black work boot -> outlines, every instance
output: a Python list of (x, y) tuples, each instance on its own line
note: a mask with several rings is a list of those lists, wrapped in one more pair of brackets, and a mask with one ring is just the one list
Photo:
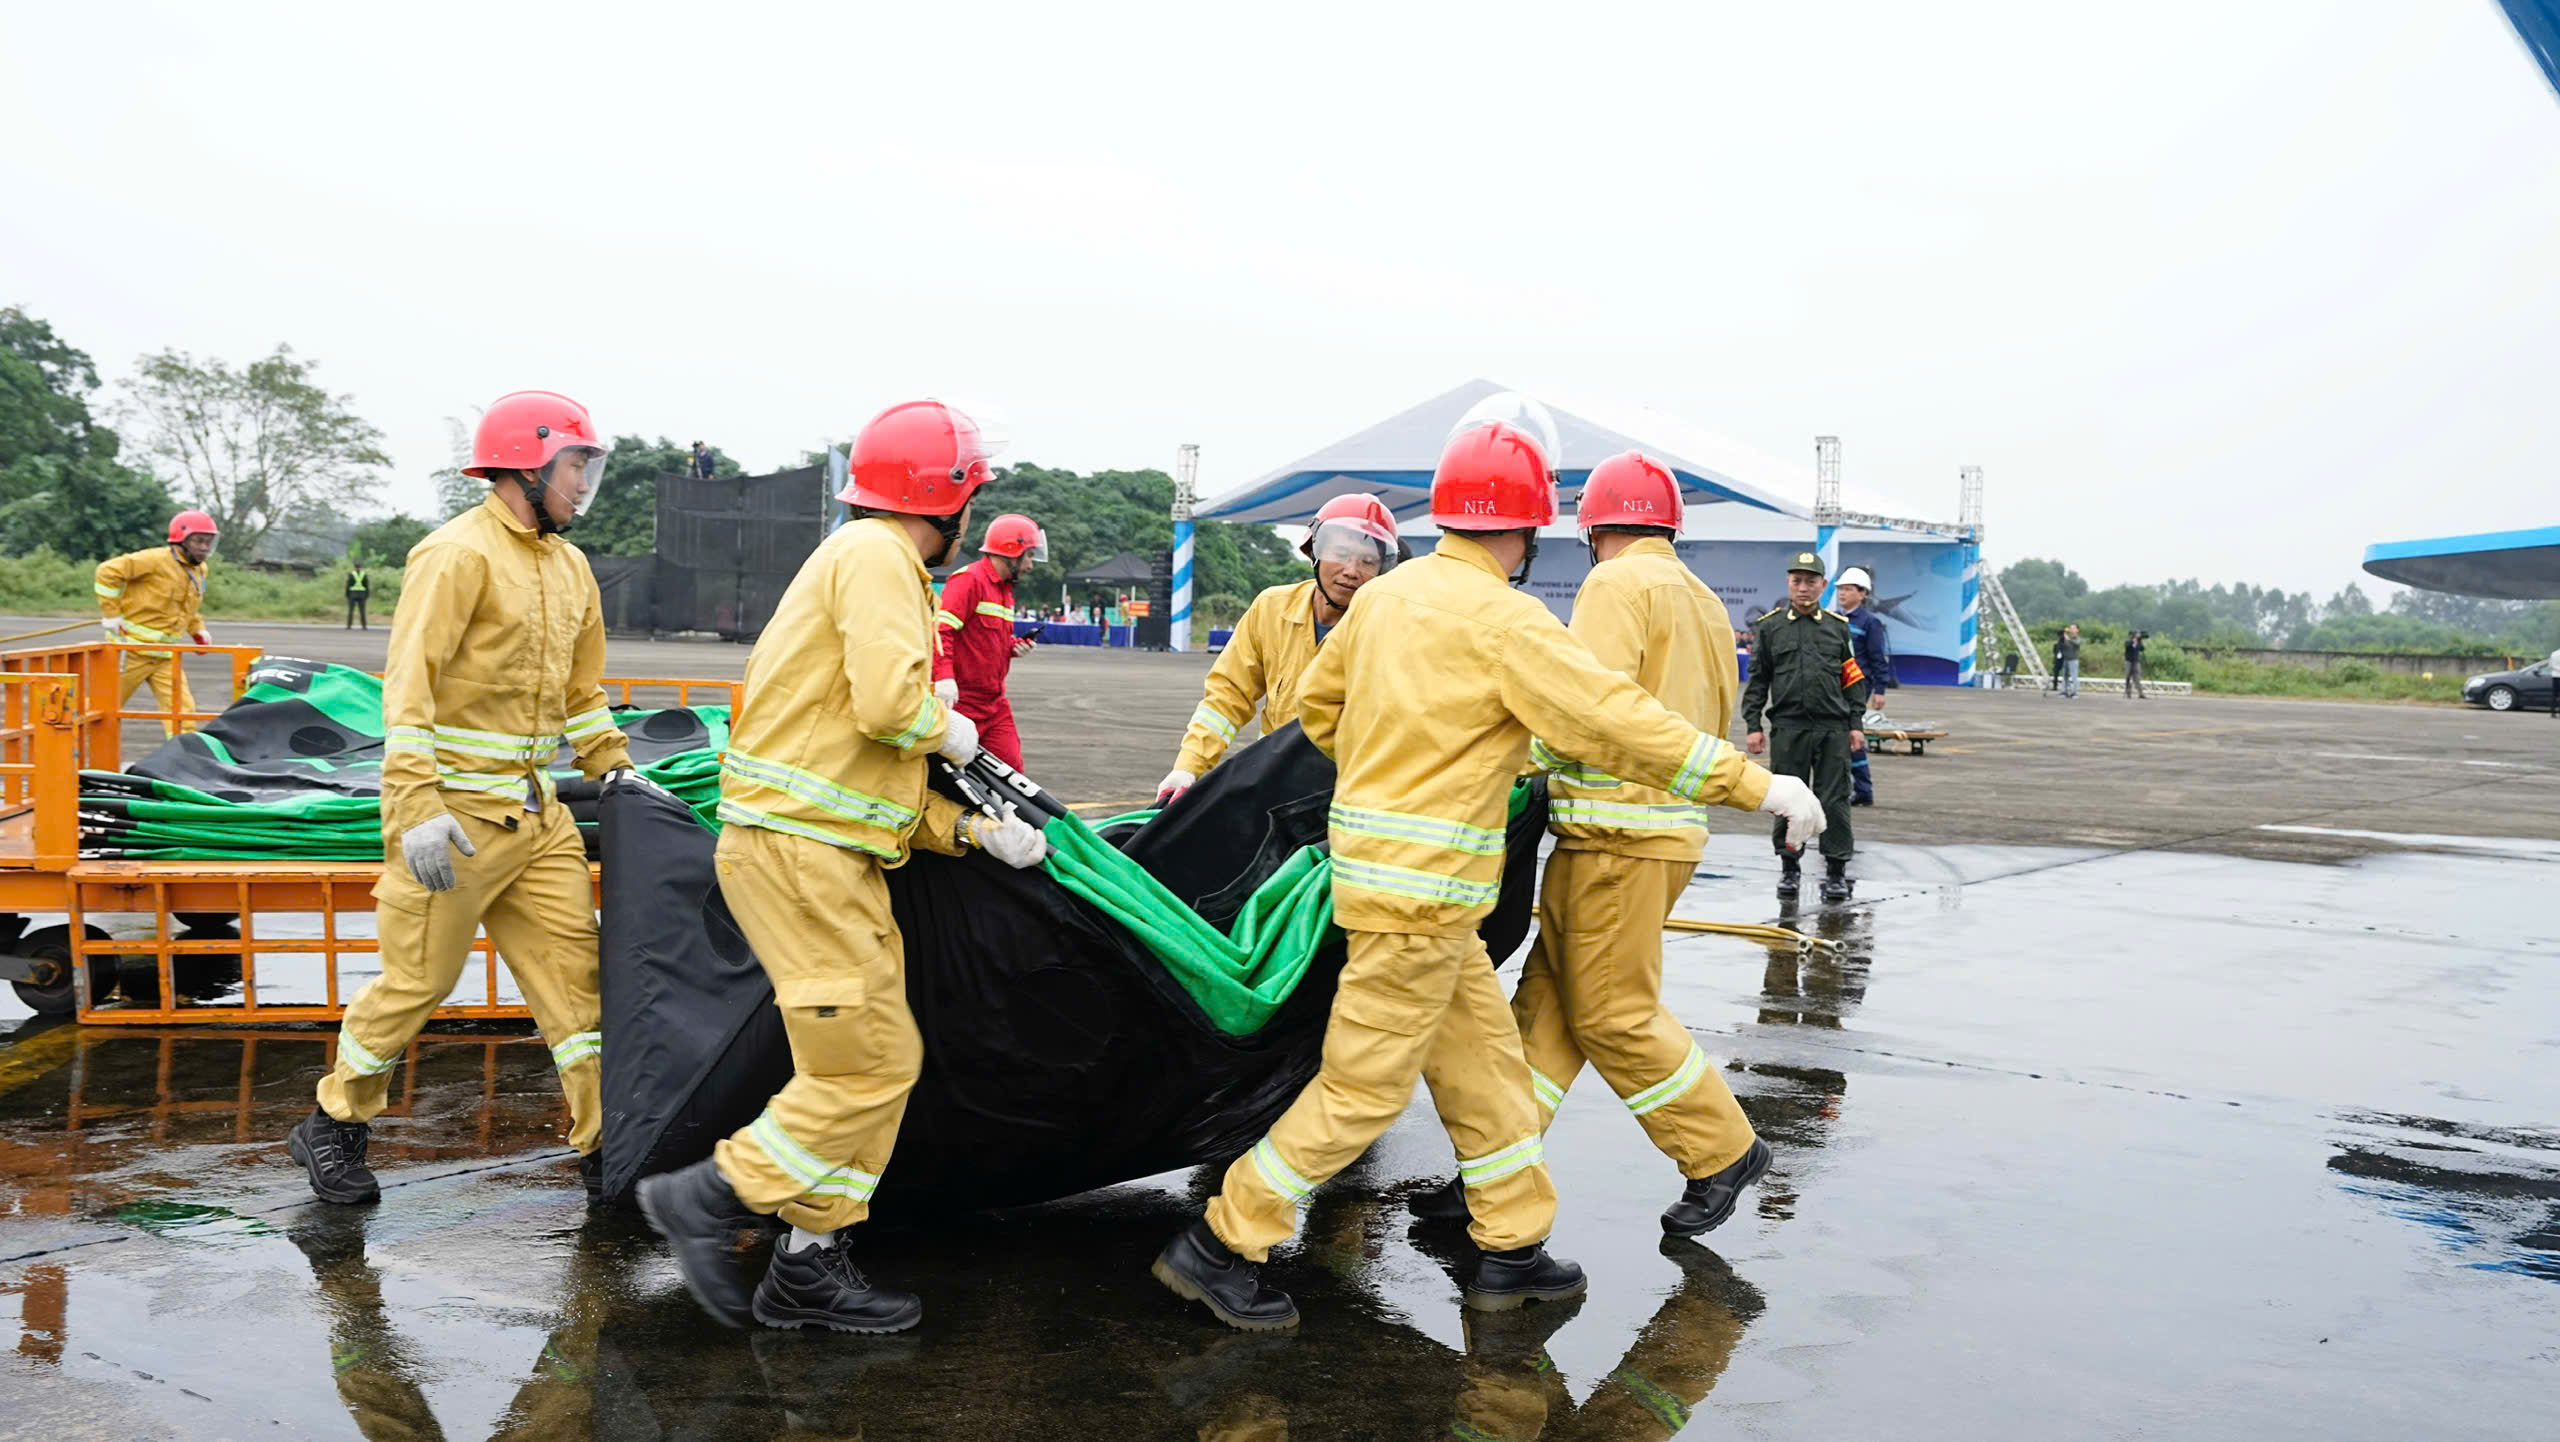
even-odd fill
[(604, 1206), (604, 1172), (603, 1159), (600, 1147), (594, 1151), (580, 1155), (577, 1160), (577, 1170), (585, 1195), (587, 1204), (591, 1209)]
[(1204, 1217), (1193, 1222), (1169, 1242), (1151, 1266), (1152, 1274), (1179, 1297), (1204, 1303), (1219, 1319), (1242, 1331), (1270, 1331), (1296, 1327), (1300, 1313), (1286, 1293), (1260, 1283), (1257, 1265), (1238, 1256), (1219, 1239)]
[(365, 1122), (340, 1122), (317, 1107), (288, 1136), (288, 1153), (305, 1168), (312, 1191), (321, 1201), (350, 1206), (379, 1200), (379, 1181), (366, 1165), (370, 1128)]
[(870, 1282), (845, 1253), (838, 1238), (791, 1251), (788, 1241), (778, 1244), (764, 1280), (754, 1294), (751, 1310), (755, 1320), (771, 1328), (814, 1326), (845, 1332), (876, 1334), (906, 1331), (919, 1323), (924, 1310), (918, 1296)]
[(750, 1292), (742, 1255), (766, 1234), (766, 1220), (742, 1203), (710, 1158), (678, 1170), (641, 1179), (636, 1190), (641, 1210), (653, 1228), (667, 1240), (688, 1289), (698, 1303), (721, 1325), (742, 1330), (750, 1317)]
[(1471, 1213), (1460, 1179), (1452, 1178), (1445, 1184), (1411, 1197), (1407, 1204), (1412, 1215), (1420, 1220), (1435, 1222), (1465, 1222), (1471, 1220)]
[(1782, 902), (1794, 902), (1798, 897), (1801, 884), (1801, 863), (1799, 857), (1792, 855), (1781, 855), (1782, 871), (1776, 887), (1776, 898)]
[(1820, 899), (1825, 904), (1838, 904), (1846, 902), (1852, 898), (1854, 884), (1846, 872), (1846, 860), (1828, 859), (1825, 876), (1820, 886)]
[(1688, 1180), (1680, 1198), (1660, 1216), (1665, 1234), (1680, 1237), (1695, 1236), (1716, 1228), (1728, 1220), (1736, 1208), (1741, 1191), (1768, 1171), (1773, 1156), (1765, 1143), (1755, 1138), (1742, 1157), (1710, 1176)]
[(1562, 1301), (1582, 1296), (1587, 1289), (1587, 1278), (1578, 1264), (1548, 1256), (1540, 1243), (1517, 1249), (1484, 1253), (1474, 1279), (1464, 1288), (1463, 1305), (1478, 1311), (1508, 1311), (1533, 1301)]

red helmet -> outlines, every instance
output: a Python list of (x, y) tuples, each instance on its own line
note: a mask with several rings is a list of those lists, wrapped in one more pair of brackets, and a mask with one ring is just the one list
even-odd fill
[(541, 473), (565, 448), (584, 447), (600, 453), (607, 447), (584, 406), (565, 396), (548, 391), (528, 390), (502, 396), (481, 416), (473, 442), (470, 463), (462, 468), (463, 474), (484, 479), (492, 469)]
[(1374, 544), (1377, 557), (1375, 573), (1380, 574), (1411, 556), (1410, 549), (1398, 534), (1392, 511), (1376, 496), (1365, 493), (1352, 493), (1332, 498), (1320, 507), (1298, 549), (1310, 560), (1342, 558), (1322, 554), (1319, 548), (1329, 533)]
[(990, 459), (997, 448), (977, 422), (956, 407), (932, 399), (892, 405), (867, 423), (852, 444), (849, 463), (850, 483), (836, 498), (865, 509), (923, 516), (954, 516), (966, 507), (974, 492), (992, 478)]
[(179, 545), (191, 535), (202, 534), (219, 537), (219, 529), (214, 520), (203, 510), (189, 509), (176, 514), (170, 522), (167, 535), (168, 544)]
[(1606, 459), (1589, 472), (1577, 506), (1577, 518), (1586, 542), (1596, 526), (1611, 525), (1658, 527), (1678, 531), (1682, 523), (1683, 505), (1678, 481), (1668, 468), (1641, 452), (1631, 450)]
[(1046, 562), (1049, 558), (1044, 531), (1029, 518), (1018, 514), (1005, 514), (997, 517), (991, 522), (979, 549), (981, 553)]
[(1499, 531), (1541, 527), (1554, 521), (1557, 513), (1556, 485), (1550, 457), (1529, 431), (1496, 420), (1465, 427), (1450, 438), (1434, 473), (1431, 494), (1431, 520), (1444, 529), (1463, 531)]

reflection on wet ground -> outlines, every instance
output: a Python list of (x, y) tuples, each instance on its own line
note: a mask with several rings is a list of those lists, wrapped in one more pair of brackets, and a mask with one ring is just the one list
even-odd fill
[[(2328, 869), (2167, 854), (2107, 855), (1983, 848), (1876, 852), (1854, 908), (1798, 918), (1842, 951), (1803, 957), (1721, 937), (1675, 938), (1668, 989), (1778, 1156), (1749, 1206), (1703, 1244), (1662, 1242), (1654, 1218), (1678, 1180), (1602, 1087), (1575, 1088), (1549, 1145), (1564, 1206), (1555, 1245), (1593, 1273), (1587, 1301), (1483, 1317), (1458, 1307), (1464, 1237), (1413, 1224), (1402, 1201), (1447, 1174), (1449, 1150), (1422, 1107), (1320, 1198), (1273, 1269), (1307, 1317), (1296, 1336), (1229, 1335), (1157, 1289), (1145, 1261), (1215, 1182), (1211, 1170), (1159, 1178), (1036, 1208), (865, 1230), (859, 1259), (928, 1301), (924, 1327), (894, 1340), (717, 1331), (702, 1322), (637, 1219), (587, 1216), (558, 1138), (562, 1117), (546, 1051), (515, 1032), (438, 1033), (407, 1057), (374, 1149), (386, 1199), (353, 1213), (311, 1205), (275, 1140), (305, 1110), (330, 1034), (35, 1028), (0, 1045), (0, 1357), (0, 1415), (51, 1437), (842, 1438), (1663, 1438), (1675, 1436), (2409, 1436), (2554, 1436), (2560, 1415), (2560, 947), (2538, 930), (2553, 886), (2547, 862), (2411, 855)], [(1683, 908), (1697, 916), (1770, 921), (1767, 868), (1725, 841)]]

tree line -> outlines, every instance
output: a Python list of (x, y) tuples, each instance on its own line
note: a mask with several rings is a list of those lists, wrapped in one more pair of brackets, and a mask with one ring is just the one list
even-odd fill
[(2352, 583), (2324, 600), (2308, 592), (2242, 584), (2206, 586), (2194, 579), (2093, 589), (2079, 574), (2055, 559), (2028, 559), (2001, 569), (2000, 582), (2023, 621), (2042, 635), (2071, 622), (2119, 638), (2127, 631), (2142, 630), (2192, 649), (2255, 648), (2484, 656), (2545, 654), (2560, 644), (2560, 602), (2505, 601), (2404, 589), (2378, 610), (2360, 586)]

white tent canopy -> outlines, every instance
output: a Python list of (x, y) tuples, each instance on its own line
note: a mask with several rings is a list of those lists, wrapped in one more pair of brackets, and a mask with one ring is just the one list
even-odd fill
[[(1733, 512), (1756, 511), (1793, 520), (1800, 531), (1809, 520), (1814, 477), (1808, 467), (1789, 464), (1660, 412), (1536, 390), (1560, 431), (1562, 502), (1570, 510), (1592, 465), (1624, 450), (1639, 449), (1668, 465), (1679, 479), (1688, 506), (1733, 503)], [(1427, 511), (1430, 478), (1452, 426), (1480, 399), (1513, 388), (1479, 377), (1203, 504), (1201, 518), (1250, 523), (1305, 524), (1323, 502), (1343, 493), (1376, 493), (1403, 520), (1417, 519)]]

